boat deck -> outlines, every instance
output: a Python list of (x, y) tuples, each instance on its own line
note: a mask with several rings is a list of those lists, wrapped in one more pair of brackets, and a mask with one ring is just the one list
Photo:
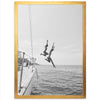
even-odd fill
[(33, 68), (33, 73), (32, 71), (32, 67), (28, 68), (29, 67), (23, 67), (23, 73), (22, 78), (21, 89), (20, 89), (19, 85), (20, 81), (20, 77), (21, 71), (18, 71), (18, 91), (19, 91), (19, 88), (21, 91), (17, 93), (19, 94), (17, 95), (24, 95), (26, 91), (29, 91), (27, 90), (30, 84), (35, 72), (35, 68)]

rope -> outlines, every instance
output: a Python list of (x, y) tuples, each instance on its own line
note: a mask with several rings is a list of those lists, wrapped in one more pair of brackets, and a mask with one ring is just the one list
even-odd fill
[(32, 34), (32, 29), (31, 16), (31, 5), (29, 5), (29, 17), (30, 29), (30, 36), (31, 40), (30, 38), (31, 42), (31, 46), (32, 52), (32, 58), (33, 56), (33, 47)]
[[(32, 54), (32, 59), (33, 57), (33, 45), (32, 32), (32, 25), (31, 20), (32, 22), (31, 13), (31, 5), (29, 5), (29, 16), (30, 28), (30, 34), (31, 42)], [(32, 67), (32, 69), (34, 65), (34, 67), (36, 72), (37, 82), (37, 86), (38, 84), (38, 72), (36, 67), (35, 66), (34, 64)], [(33, 61), (33, 63), (34, 63), (34, 62)]]
[[(24, 59), (28, 58), (27, 59), (30, 59), (30, 62), (33, 59), (33, 61), (34, 61), (34, 58), (33, 58), (33, 39), (32, 39), (32, 23), (31, 23), (32, 19), (31, 19), (31, 5), (29, 5), (29, 9), (28, 10), (29, 10), (30, 43), (31, 42), (31, 47), (27, 48), (27, 47), (25, 47), (25, 50), (23, 50), (21, 51), (19, 50), (20, 49), (19, 47), (20, 47), (20, 40), (19, 39), (17, 39), (17, 45), (18, 45), (18, 48), (17, 49), (18, 49), (17, 53), (18, 52), (19, 58), (23, 58), (22, 67), (23, 68)], [(37, 71), (37, 68), (35, 67), (35, 64), (34, 64), (35, 62), (33, 62), (32, 70), (33, 70), (33, 67), (35, 68), (36, 78), (37, 79), (37, 84), (36, 85), (38, 85), (38, 71)], [(20, 88), (21, 88), (22, 74), (23, 74), (23, 72), (21, 72), (21, 75), (20, 78), (21, 80), (20, 80)], [(25, 57), (21, 57), (21, 55)], [(31, 51), (31, 54), (30, 54), (30, 51)], [(22, 71), (24, 70), (22, 69)], [(18, 38), (18, 37), (17, 37)], [(27, 51), (27, 52), (26, 52)], [(25, 53), (25, 54), (24, 54)], [(31, 55), (31, 56), (30, 55)], [(37, 86), (36, 87), (37, 87)]]

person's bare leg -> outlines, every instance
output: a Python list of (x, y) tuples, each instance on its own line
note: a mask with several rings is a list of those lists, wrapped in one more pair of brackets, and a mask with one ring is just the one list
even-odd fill
[(47, 51), (46, 53), (48, 45), (48, 39), (47, 42), (45, 46), (45, 50), (44, 49), (43, 54), (41, 52), (40, 56), (41, 55), (45, 56), (48, 55)]
[(49, 63), (51, 60), (51, 54), (54, 49), (54, 42), (52, 46), (52, 47), (49, 53), (49, 57), (48, 55), (47, 59), (44, 60), (47, 60)]

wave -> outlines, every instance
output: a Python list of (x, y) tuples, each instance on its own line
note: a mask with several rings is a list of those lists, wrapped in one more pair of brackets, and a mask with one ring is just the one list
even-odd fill
[(31, 95), (82, 95), (82, 66), (60, 66), (56, 68), (58, 69), (52, 70), (54, 69), (49, 66), (42, 67), (42, 69), (39, 65), (38, 69), (39, 77), (39, 83), (37, 88), (32, 88), (32, 92)]

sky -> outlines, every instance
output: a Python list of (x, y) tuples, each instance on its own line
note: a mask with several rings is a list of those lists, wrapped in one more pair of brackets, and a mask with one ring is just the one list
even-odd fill
[[(45, 57), (41, 56), (40, 53), (42, 53), (44, 49), (45, 43), (46, 45), (46, 40), (49, 40), (48, 50), (47, 51), (49, 52), (51, 48), (53, 43), (55, 43), (55, 48), (53, 52), (52, 53), (52, 58), (55, 64), (58, 65), (82, 65), (82, 47), (82, 24), (82, 5), (18, 5), (18, 50), (23, 51), (29, 55), (32, 55), (31, 40), (31, 32), (32, 34), (32, 39), (33, 53), (33, 57), (37, 58), (37, 62), (40, 64), (49, 64), (45, 59)], [(31, 24), (30, 22), (31, 19)]]

